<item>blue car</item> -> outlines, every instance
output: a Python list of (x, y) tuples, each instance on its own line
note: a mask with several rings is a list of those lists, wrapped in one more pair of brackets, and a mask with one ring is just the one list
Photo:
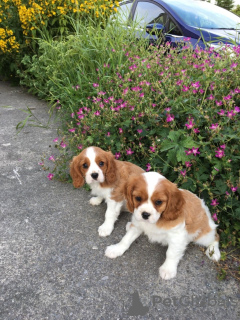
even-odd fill
[(187, 37), (194, 47), (197, 45), (203, 48), (206, 48), (206, 43), (210, 43), (212, 47), (219, 47), (219, 43), (224, 43), (238, 45), (240, 44), (240, 17), (222, 8), (204, 1), (196, 0), (137, 0), (133, 1), (129, 0), (120, 3), (119, 12), (122, 20), (132, 20), (136, 22), (139, 27), (144, 29), (145, 34), (144, 36), (149, 38), (150, 42), (155, 42), (160, 34), (164, 37), (164, 41), (169, 42), (174, 46), (179, 42), (183, 42)]

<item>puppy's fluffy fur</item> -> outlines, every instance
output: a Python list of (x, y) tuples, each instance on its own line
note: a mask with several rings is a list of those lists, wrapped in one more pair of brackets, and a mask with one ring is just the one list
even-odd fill
[(110, 258), (115, 258), (122, 255), (130, 246), (135, 239), (139, 237), (142, 233), (146, 234), (151, 242), (158, 242), (164, 245), (168, 245), (165, 261), (159, 270), (161, 278), (166, 279), (170, 279), (176, 276), (178, 264), (183, 255), (188, 243), (192, 241), (200, 245), (207, 247), (206, 253), (209, 258), (216, 261), (220, 260), (219, 242), (219, 238), (216, 232), (216, 226), (212, 219), (208, 208), (201, 199), (192, 193), (186, 190), (179, 189), (172, 183), (160, 174), (153, 172), (148, 172), (129, 179), (124, 188), (129, 211), (133, 213), (132, 222), (127, 224), (127, 233), (118, 244), (107, 247), (105, 254)]
[[(116, 221), (124, 204), (124, 196), (122, 187), (132, 174), (140, 174), (145, 171), (133, 164), (128, 162), (116, 160), (113, 154), (105, 151), (100, 148), (94, 146), (85, 149), (77, 156), (74, 157), (70, 166), (70, 172), (73, 182), (74, 187), (78, 188), (83, 186), (85, 182), (89, 185), (92, 191), (92, 194), (96, 196), (90, 199), (90, 203), (93, 205), (99, 205), (104, 199), (107, 204), (107, 210), (105, 214), (105, 220), (98, 230), (100, 236), (104, 237), (110, 235), (113, 230), (115, 221)], [(113, 194), (115, 195), (115, 200), (111, 199)]]

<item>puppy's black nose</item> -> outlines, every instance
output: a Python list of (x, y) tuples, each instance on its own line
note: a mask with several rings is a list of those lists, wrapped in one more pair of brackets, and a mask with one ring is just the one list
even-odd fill
[(91, 176), (95, 181), (98, 177), (98, 173), (92, 173)]
[(146, 212), (143, 212), (142, 214), (142, 218), (146, 220), (149, 218), (150, 214)]

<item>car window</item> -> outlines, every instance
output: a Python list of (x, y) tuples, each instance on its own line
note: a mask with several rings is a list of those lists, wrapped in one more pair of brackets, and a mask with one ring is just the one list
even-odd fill
[(127, 3), (122, 5), (119, 7), (117, 13), (118, 11), (119, 18), (121, 22), (126, 22), (128, 20), (133, 3), (131, 2), (132, 3)]
[(214, 5), (205, 1), (197, 1), (175, 0), (168, 0), (167, 2), (168, 4), (178, 17), (190, 26), (198, 28), (226, 29), (240, 29), (240, 17), (237, 16), (229, 11), (222, 8)]
[(168, 32), (169, 34), (178, 36), (182, 36), (182, 33), (178, 26), (170, 19), (169, 24), (169, 28)]
[(167, 15), (160, 7), (152, 3), (145, 1), (147, 2), (142, 1), (144, 2), (138, 2), (136, 8), (134, 16), (134, 22), (135, 20), (138, 24), (138, 25), (142, 27), (148, 24), (157, 23), (159, 23), (163, 25), (166, 25)]

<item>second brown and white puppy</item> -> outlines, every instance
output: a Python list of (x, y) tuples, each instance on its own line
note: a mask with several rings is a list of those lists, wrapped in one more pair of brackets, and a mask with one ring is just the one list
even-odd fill
[[(90, 186), (93, 195), (96, 195), (90, 199), (90, 204), (95, 205), (99, 205), (104, 199), (107, 204), (107, 209), (105, 215), (105, 220), (98, 230), (100, 236), (104, 237), (110, 235), (114, 228), (114, 224), (117, 219), (124, 204), (124, 196), (122, 187), (132, 174), (140, 174), (145, 171), (137, 166), (129, 162), (116, 160), (114, 156), (111, 152), (107, 152), (97, 147), (93, 146), (85, 149), (77, 156), (74, 157), (70, 166), (70, 174), (73, 180), (74, 187), (78, 188), (83, 186), (85, 182)], [(113, 194), (115, 195), (115, 200), (111, 199)]]
[(216, 232), (216, 226), (212, 219), (208, 208), (202, 200), (192, 193), (186, 190), (178, 189), (176, 185), (172, 183), (160, 174), (153, 172), (147, 172), (135, 177), (130, 178), (125, 187), (125, 195), (129, 211), (133, 213), (132, 221), (127, 224), (127, 233), (119, 243), (111, 246), (107, 247), (105, 255), (110, 258), (115, 258), (122, 255), (130, 246), (142, 233), (146, 234), (151, 242), (157, 242), (168, 246), (166, 254), (166, 259), (159, 271), (161, 278), (166, 279), (170, 279), (176, 276), (178, 263), (183, 256), (188, 243), (192, 241), (200, 245), (207, 247), (206, 253), (209, 258), (216, 261), (220, 260), (219, 242), (219, 238)]

